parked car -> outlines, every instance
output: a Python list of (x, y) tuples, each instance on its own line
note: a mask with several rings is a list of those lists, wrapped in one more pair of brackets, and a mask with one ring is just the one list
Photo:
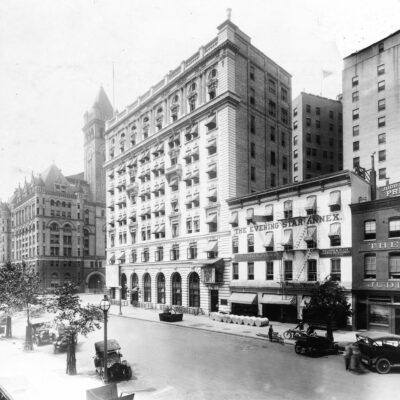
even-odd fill
[(53, 343), (55, 341), (56, 337), (56, 331), (52, 328), (52, 324), (50, 321), (31, 323), (32, 329), (33, 342), (39, 346)]
[[(122, 360), (123, 355), (119, 352), (121, 348), (118, 342), (114, 339), (107, 339), (107, 377), (110, 379), (124, 379), (129, 380), (132, 376), (132, 370), (130, 366), (126, 360)], [(100, 341), (95, 343), (95, 348), (96, 354), (94, 358), (94, 362), (97, 374), (104, 380), (104, 341)]]
[(368, 333), (360, 333), (356, 334), (357, 343), (361, 353), (361, 361), (367, 365), (374, 368), (378, 373), (383, 374), (389, 373), (392, 367), (400, 367), (400, 335), (386, 334), (383, 332), (378, 332), (374, 333), (370, 332)]
[(337, 342), (331, 341), (327, 337), (323, 336), (319, 336), (315, 334), (300, 333), (297, 338), (294, 349), (297, 354), (301, 354), (313, 356), (320, 356), (326, 354), (337, 354), (339, 350)]

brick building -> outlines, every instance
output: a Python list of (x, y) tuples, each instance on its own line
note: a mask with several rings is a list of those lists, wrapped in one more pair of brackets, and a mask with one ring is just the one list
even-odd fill
[(136, 304), (152, 307), (179, 305), (190, 310), (214, 310), (228, 307), (219, 301), (229, 295), (230, 243), (229, 212), (225, 199), (291, 182), (290, 156), (291, 152), (291, 75), (253, 46), (249, 37), (228, 19), (218, 27), (218, 36), (202, 47), (120, 113), (107, 123), (106, 139), (107, 217), (108, 228), (107, 251), (107, 286), (111, 289), (113, 297), (127, 299)]
[(342, 115), (342, 105), (340, 101), (302, 92), (293, 102), (293, 132), (292, 155), (292, 166), (293, 182), (298, 182), (307, 179), (325, 174), (332, 173), (343, 169), (343, 138)]
[(0, 265), (1, 265), (11, 259), (11, 212), (8, 203), (4, 202), (0, 202)]

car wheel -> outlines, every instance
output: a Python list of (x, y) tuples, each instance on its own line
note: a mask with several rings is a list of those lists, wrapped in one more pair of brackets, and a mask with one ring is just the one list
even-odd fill
[(292, 336), (290, 331), (286, 331), (283, 333), (283, 337), (286, 339), (291, 339), (291, 335)]
[(376, 370), (379, 374), (385, 374), (389, 373), (391, 369), (391, 365), (388, 359), (384, 358), (382, 358), (377, 361), (375, 366)]
[(124, 373), (126, 380), (130, 380), (132, 376), (132, 371), (131, 367), (127, 367), (124, 372)]
[(303, 347), (298, 344), (295, 344), (295, 353), (298, 354), (302, 354), (303, 352)]

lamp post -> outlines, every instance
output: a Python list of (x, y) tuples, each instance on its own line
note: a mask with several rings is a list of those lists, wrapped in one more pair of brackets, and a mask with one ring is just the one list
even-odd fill
[(103, 360), (104, 358), (104, 372), (103, 379), (104, 383), (108, 383), (107, 359), (107, 350), (108, 352), (107, 345), (107, 315), (108, 311), (110, 308), (111, 304), (108, 299), (106, 294), (104, 297), (101, 301), (100, 304), (100, 308), (103, 312), (104, 314), (104, 355)]

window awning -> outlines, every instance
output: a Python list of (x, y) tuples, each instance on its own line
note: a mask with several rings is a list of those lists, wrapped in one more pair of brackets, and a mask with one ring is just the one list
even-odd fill
[(191, 174), (192, 176), (191, 172), (188, 172), (185, 177), (184, 180), (185, 181), (189, 181), (191, 178)]
[(145, 152), (145, 156), (143, 156), (147, 159), (150, 159), (150, 150), (148, 150)]
[(237, 225), (238, 223), (238, 212), (233, 212), (232, 211), (231, 216), (229, 220), (229, 224), (233, 225)]
[(215, 138), (210, 140), (209, 140), (207, 144), (206, 143), (206, 148), (216, 147), (216, 140)]
[(330, 197), (329, 206), (338, 205), (340, 205), (341, 201), (340, 195), (340, 191), (335, 191), (330, 193)]
[(194, 179), (198, 178), (199, 176), (199, 170), (194, 170), (196, 171), (193, 171), (191, 178)]
[(300, 307), (306, 307), (307, 304), (305, 303), (307, 303), (311, 300), (311, 296), (303, 296), (303, 298), (301, 302)]
[(198, 265), (201, 267), (208, 267), (213, 266), (217, 267), (219, 266), (223, 266), (221, 262), (224, 260), (221, 258), (214, 258), (212, 259), (198, 259), (193, 261), (193, 264)]
[(328, 236), (333, 237), (340, 237), (341, 235), (341, 227), (340, 223), (335, 223), (330, 225), (330, 231)]
[(264, 304), (271, 304), (290, 305), (296, 305), (297, 300), (296, 296), (286, 296), (271, 294), (265, 294), (262, 296), (261, 303)]
[(159, 211), (159, 204), (156, 204), (153, 213), (154, 211), (154, 213)]
[(166, 204), (162, 203), (159, 205), (159, 211), (164, 211), (165, 209), (165, 205)]
[(199, 153), (199, 147), (194, 147), (196, 148), (192, 149), (192, 157), (194, 155), (198, 155)]
[(157, 152), (163, 152), (164, 150), (164, 144), (163, 142), (159, 144), (157, 148)]
[(125, 165), (124, 164), (120, 164), (117, 171), (120, 172), (124, 171), (125, 169)]
[(125, 260), (125, 252), (122, 252), (118, 258), (118, 260), (121, 260), (119, 261), (124, 260)]
[(146, 210), (146, 214), (149, 215), (151, 214), (151, 209), (149, 206)]
[(228, 300), (232, 303), (247, 304), (256, 304), (257, 302), (257, 294), (253, 293), (241, 293), (235, 292), (230, 295), (230, 296)]
[(253, 220), (254, 216), (254, 209), (248, 209), (246, 212), (246, 220)]
[(173, 204), (178, 202), (178, 198), (179, 197), (175, 196), (171, 198), (171, 203), (173, 203)]
[(137, 164), (137, 159), (136, 157), (132, 159), (128, 162), (127, 167), (130, 168), (131, 168)]
[(211, 128), (216, 126), (216, 114), (212, 114), (214, 115), (209, 116), (206, 121), (205, 123), (205, 127), (206, 126), (211, 129)]
[(159, 230), (158, 228), (157, 233), (164, 233), (165, 231), (165, 224), (161, 224), (159, 227)]
[(136, 216), (136, 210), (132, 210), (129, 215), (132, 217)]
[(265, 216), (272, 216), (273, 214), (273, 206), (271, 203), (270, 205), (266, 205), (265, 210)]
[(207, 218), (206, 223), (209, 224), (213, 223), (217, 223), (217, 215), (215, 212), (214, 214), (210, 214)]
[(216, 240), (210, 240), (207, 245), (206, 252), (216, 252), (218, 249), (218, 241)]
[(155, 155), (158, 153), (158, 145), (155, 145), (152, 150), (151, 152), (154, 156)]
[(316, 237), (317, 227), (313, 226), (308, 228), (307, 229), (307, 233), (305, 237), (304, 236), (304, 241), (307, 242), (312, 242), (310, 241), (316, 242)]
[(292, 245), (293, 243), (293, 236), (291, 228), (290, 230), (286, 230), (284, 231), (284, 235), (283, 240), (281, 244), (284, 245)]
[(186, 205), (191, 203), (192, 201), (192, 197), (191, 196), (187, 196), (186, 199), (185, 203)]
[(206, 171), (207, 173), (216, 172), (217, 168), (217, 167), (215, 163), (209, 166), (208, 167), (207, 171)]
[(200, 197), (199, 193), (194, 193), (192, 199), (193, 202), (198, 202)]
[(139, 160), (142, 161), (146, 158), (146, 152), (143, 151), (139, 156)]
[(212, 191), (211, 189), (207, 195), (207, 198), (216, 198), (217, 196), (217, 189), (213, 189)]
[(193, 134), (197, 133), (198, 131), (198, 126), (199, 125), (196, 124), (192, 125), (192, 126), (190, 130), (190, 133)]
[(266, 232), (265, 240), (264, 243), (264, 247), (272, 247), (274, 246), (273, 233), (274, 232)]
[(159, 226), (157, 225), (153, 228), (152, 233), (152, 234), (156, 234), (158, 232)]
[(292, 203), (291, 201), (287, 201), (285, 202), (284, 203), (284, 211), (288, 211), (292, 210)]
[(310, 196), (307, 198), (306, 209), (307, 210), (315, 210), (316, 208), (316, 196)]
[(115, 260), (115, 254), (112, 254), (109, 259), (108, 261), (110, 262), (114, 262)]
[(170, 184), (169, 182), (169, 186), (177, 186), (178, 184), (178, 178), (174, 177), (176, 178), (171, 179)]
[(192, 153), (192, 151), (190, 150), (188, 151), (187, 151), (184, 157), (184, 159), (189, 159), (191, 157)]

